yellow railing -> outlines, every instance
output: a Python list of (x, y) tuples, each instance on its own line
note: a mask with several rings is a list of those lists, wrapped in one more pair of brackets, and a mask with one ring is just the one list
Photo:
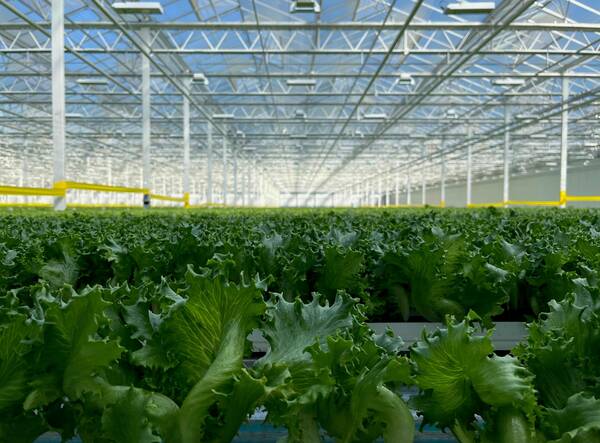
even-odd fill
[[(79, 190), (114, 193), (130, 193), (147, 194), (154, 200), (182, 203), (185, 208), (225, 207), (226, 205), (215, 203), (206, 203), (198, 205), (190, 205), (190, 193), (185, 193), (182, 197), (178, 197), (151, 193), (149, 189), (78, 182), (61, 181), (55, 183), (53, 188), (6, 186), (0, 186), (0, 195), (22, 196), (57, 197), (64, 197), (68, 190)], [(600, 196), (573, 196), (561, 191), (559, 201), (545, 201), (511, 200), (502, 202), (480, 203), (472, 203), (466, 206), (472, 208), (520, 206), (538, 206), (555, 207), (565, 205), (569, 202), (600, 202)], [(97, 204), (71, 203), (67, 207), (76, 208), (129, 208), (140, 207), (126, 204), (117, 204), (113, 203)], [(33, 202), (0, 202), (0, 207), (51, 207), (49, 203)], [(424, 208), (423, 204), (399, 204), (395, 205), (380, 206), (384, 208)], [(442, 201), (437, 205), (426, 205), (430, 207), (446, 208), (446, 202)], [(378, 206), (360, 206), (365, 208)]]
[(228, 207), (227, 205), (220, 203), (212, 203), (206, 202), (208, 203), (204, 203), (196, 205), (190, 205), (187, 207), (192, 208), (217, 208), (217, 207), (221, 208)]
[(54, 189), (75, 190), (84, 190), (102, 192), (125, 193), (134, 193), (147, 194), (151, 191), (145, 188), (140, 188), (117, 186), (96, 184), (79, 182), (63, 181), (54, 183)]
[[(68, 190), (78, 190), (113, 193), (126, 193), (149, 194), (151, 199), (183, 203), (185, 208), (190, 207), (189, 200), (189, 194), (185, 193), (182, 197), (177, 197), (158, 194), (152, 194), (149, 189), (145, 188), (106, 185), (90, 183), (66, 181), (59, 181), (54, 184), (53, 188), (18, 187), (16, 186), (0, 186), (0, 195), (29, 196), (46, 197), (44, 196), (58, 197), (62, 197), (66, 196)], [(126, 204), (117, 204), (113, 203), (97, 204), (72, 203), (67, 206), (73, 208), (130, 208), (139, 207)], [(50, 204), (37, 202), (17, 202), (13, 203), (9, 202), (2, 202), (0, 206), (5, 207), (50, 207)]]
[(6, 186), (0, 186), (0, 194), (4, 195), (27, 196), (65, 196), (65, 190), (58, 188), (46, 188), (28, 187)]
[(567, 196), (566, 199), (567, 202), (600, 202), (600, 196)]
[(544, 201), (512, 200), (503, 202), (489, 203), (474, 203), (467, 206), (471, 208), (490, 207), (520, 206), (539, 206), (556, 207), (565, 205), (569, 202), (600, 202), (600, 196), (571, 196), (561, 191), (559, 201)]
[(504, 205), (505, 204), (501, 202), (498, 202), (494, 203), (472, 203), (467, 205), (468, 208), (473, 208), (492, 207), (503, 207)]

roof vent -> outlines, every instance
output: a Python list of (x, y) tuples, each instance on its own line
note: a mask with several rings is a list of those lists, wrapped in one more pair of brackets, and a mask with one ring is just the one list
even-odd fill
[(449, 15), (472, 14), (485, 14), (493, 12), (495, 9), (495, 3), (492, 1), (461, 1), (457, 2), (449, 3), (443, 10), (445, 14)]
[(321, 11), (320, 4), (315, 0), (293, 0), (290, 9), (290, 13), (320, 13)]
[(112, 8), (117, 12), (121, 14), (163, 14), (163, 10), (162, 5), (158, 2), (144, 2), (146, 1), (136, 2), (130, 1), (128, 2), (117, 2), (112, 4)]

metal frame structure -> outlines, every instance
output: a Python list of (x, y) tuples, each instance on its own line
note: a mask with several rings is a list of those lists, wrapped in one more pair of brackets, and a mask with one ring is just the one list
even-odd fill
[[(319, 12), (290, 13), (291, 0), (161, 0), (163, 15), (120, 14), (111, 7), (113, 0), (0, 0), (0, 185), (51, 188), (57, 182), (70, 181), (142, 188), (155, 195), (189, 195), (192, 203), (227, 203), (253, 205), (368, 205), (426, 203), (443, 204), (446, 185), (468, 181), (468, 204), (475, 183), (502, 177), (504, 202), (510, 201), (510, 177), (553, 168), (561, 169), (560, 202), (567, 193), (567, 167), (600, 157), (600, 99), (600, 6), (596, 0), (495, 0), (495, 10), (488, 14), (444, 15), (445, 0), (321, 0)], [(94, 204), (105, 201), (78, 188), (68, 200)], [(426, 188), (442, 187), (442, 202), (426, 202)], [(112, 203), (138, 203), (139, 195), (118, 194)], [(55, 194), (55, 207), (64, 208), (66, 198)], [(194, 75), (207, 81), (193, 82)]]

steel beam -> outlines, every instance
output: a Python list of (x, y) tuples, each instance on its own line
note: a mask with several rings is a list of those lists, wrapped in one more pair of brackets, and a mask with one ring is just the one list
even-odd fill
[(189, 195), (190, 191), (190, 105), (188, 97), (183, 96), (183, 191), (184, 195)]
[(207, 193), (206, 195), (207, 203), (214, 203), (213, 200), (213, 149), (212, 124), (209, 122), (207, 122), (207, 139), (206, 143), (207, 157)]
[(445, 143), (443, 143), (442, 146), (441, 162), (440, 163), (441, 167), (440, 188), (440, 206), (445, 208), (446, 204), (446, 161), (444, 151), (445, 147)]
[(238, 205), (238, 153), (237, 149), (233, 149), (233, 205), (236, 206)]
[(505, 206), (510, 199), (510, 180), (511, 158), (510, 145), (511, 139), (510, 128), (509, 128), (511, 117), (511, 112), (510, 108), (507, 103), (504, 108), (504, 123), (505, 127), (504, 134), (503, 167), (503, 201)]
[[(356, 21), (337, 22), (279, 21), (261, 21), (259, 25), (254, 21), (237, 22), (231, 21), (197, 21), (178, 22), (166, 21), (148, 23), (144, 22), (128, 22), (126, 27), (137, 30), (146, 26), (153, 30), (194, 31), (252, 31), (257, 32), (259, 27), (265, 31), (294, 31), (339, 30), (370, 31), (374, 28), (382, 28), (387, 31), (397, 31), (403, 28), (406, 24), (402, 22), (389, 21), (384, 23), (373, 21), (360, 22)], [(509, 31), (600, 32), (600, 24), (592, 22), (524, 22), (510, 23), (505, 29)], [(470, 21), (436, 21), (434, 22), (409, 22), (407, 29), (411, 31), (433, 31), (437, 30), (446, 31), (491, 30), (497, 26), (493, 23)], [(117, 25), (109, 21), (81, 21), (71, 20), (64, 25), (66, 30), (111, 30), (118, 29)], [(35, 29), (31, 24), (12, 22), (0, 22), (0, 31), (18, 31), (26, 29)], [(52, 25), (46, 21), (39, 21), (34, 24), (42, 28), (48, 28)]]
[(228, 177), (227, 154), (227, 137), (223, 137), (222, 142), (222, 184), (223, 204), (226, 205), (228, 204)]
[(568, 77), (563, 77), (562, 82), (562, 101), (561, 124), (560, 176), (560, 193), (561, 207), (566, 207), (567, 183), (568, 155), (569, 129), (569, 106), (568, 102), (569, 98), (569, 89), (570, 85)]
[(469, 123), (467, 133), (467, 167), (466, 190), (466, 206), (470, 205), (472, 202), (472, 149), (473, 145), (472, 136), (472, 127)]
[[(54, 183), (65, 181), (65, 126), (66, 122), (65, 113), (65, 73), (64, 50), (64, 0), (53, 0), (51, 8), (52, 20), (51, 32), (52, 36), (51, 48), (52, 54), (52, 132), (54, 161), (53, 170), (53, 177)], [(54, 197), (54, 209), (59, 211), (66, 210), (66, 196)]]
[[(141, 60), (142, 82), (142, 139), (143, 187), (150, 190), (152, 182), (151, 159), (151, 119), (150, 84), (150, 62), (148, 57), (144, 54), (140, 54)], [(145, 45), (149, 45), (150, 33), (148, 28), (142, 28), (140, 32)], [(151, 205), (150, 194), (144, 194), (144, 207), (148, 209)]]

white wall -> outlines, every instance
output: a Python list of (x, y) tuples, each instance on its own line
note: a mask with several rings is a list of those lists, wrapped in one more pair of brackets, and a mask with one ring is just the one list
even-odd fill
[[(548, 200), (559, 201), (559, 169), (541, 173), (510, 177), (510, 200), (516, 200), (547, 201)], [(600, 195), (600, 159), (590, 161), (587, 166), (579, 165), (570, 167), (568, 171), (568, 179), (567, 184), (568, 194), (573, 196)], [(472, 197), (473, 203), (489, 203), (502, 201), (502, 178), (496, 180), (477, 182), (473, 182), (472, 189)], [(455, 207), (463, 207), (466, 203), (466, 182), (459, 183), (448, 183), (446, 187), (446, 206)], [(427, 193), (427, 204), (439, 205), (440, 197), (440, 191), (439, 186), (429, 186)], [(600, 207), (600, 202), (583, 202), (579, 203), (569, 203), (569, 206), (578, 207)], [(412, 192), (412, 200), (414, 204), (421, 204), (421, 190), (414, 188)], [(406, 202), (406, 194), (401, 192), (400, 199), (401, 204)]]

